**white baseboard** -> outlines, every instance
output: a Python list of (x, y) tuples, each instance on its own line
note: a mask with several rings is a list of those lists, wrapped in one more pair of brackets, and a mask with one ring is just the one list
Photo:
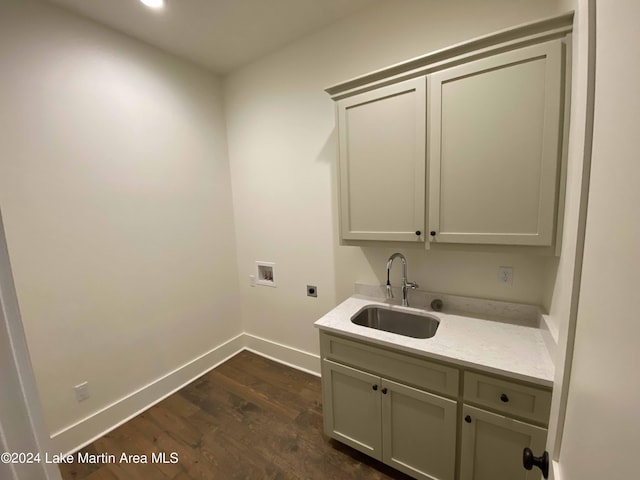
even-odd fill
[(320, 359), (319, 355), (313, 354), (256, 336), (245, 333), (245, 348), (250, 351), (280, 363), (316, 376), (320, 376)]
[(89, 444), (148, 409), (152, 406), (166, 398), (244, 349), (244, 334), (240, 334), (197, 358), (130, 394), (83, 419), (51, 435), (51, 445), (56, 453), (63, 452), (72, 453)]
[(320, 360), (318, 355), (313, 354), (246, 333), (242, 333), (197, 358), (130, 394), (83, 419), (51, 435), (52, 453), (73, 453), (113, 430), (158, 403), (233, 356), (245, 349), (270, 359), (316, 376), (320, 376)]

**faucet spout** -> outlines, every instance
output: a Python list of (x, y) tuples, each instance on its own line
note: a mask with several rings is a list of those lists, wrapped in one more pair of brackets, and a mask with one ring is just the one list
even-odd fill
[(386, 286), (387, 294), (387, 298), (394, 298), (390, 281), (390, 273), (393, 262), (396, 258), (399, 258), (402, 264), (402, 306), (409, 306), (408, 301), (408, 288), (415, 289), (419, 286), (414, 282), (408, 282), (407, 277), (407, 262), (405, 257), (400, 253), (394, 253), (389, 258), (386, 265), (387, 271), (387, 281)]

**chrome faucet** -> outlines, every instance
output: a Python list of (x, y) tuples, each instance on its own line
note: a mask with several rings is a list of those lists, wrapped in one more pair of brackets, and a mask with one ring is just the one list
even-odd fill
[(390, 273), (391, 267), (395, 258), (400, 258), (402, 265), (402, 306), (409, 306), (408, 301), (408, 288), (415, 289), (418, 287), (417, 283), (407, 281), (407, 262), (405, 257), (400, 253), (393, 253), (389, 258), (386, 265), (387, 271), (387, 281), (386, 285), (387, 293), (387, 298), (394, 298), (390, 281)]

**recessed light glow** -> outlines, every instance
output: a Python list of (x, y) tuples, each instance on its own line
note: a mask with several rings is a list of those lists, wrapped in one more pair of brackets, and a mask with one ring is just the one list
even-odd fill
[(151, 8), (157, 8), (155, 9), (162, 8), (164, 5), (164, 0), (140, 0), (143, 4)]

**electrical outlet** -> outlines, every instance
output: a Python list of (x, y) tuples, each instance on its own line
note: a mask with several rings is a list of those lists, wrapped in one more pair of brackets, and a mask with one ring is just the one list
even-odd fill
[(513, 267), (509, 267), (501, 266), (498, 271), (498, 279), (499, 283), (509, 286), (513, 284)]
[(89, 397), (88, 382), (86, 381), (74, 387), (74, 388), (76, 399), (79, 402), (86, 401)]
[(312, 297), (317, 297), (317, 287), (312, 285), (307, 285), (307, 296)]

